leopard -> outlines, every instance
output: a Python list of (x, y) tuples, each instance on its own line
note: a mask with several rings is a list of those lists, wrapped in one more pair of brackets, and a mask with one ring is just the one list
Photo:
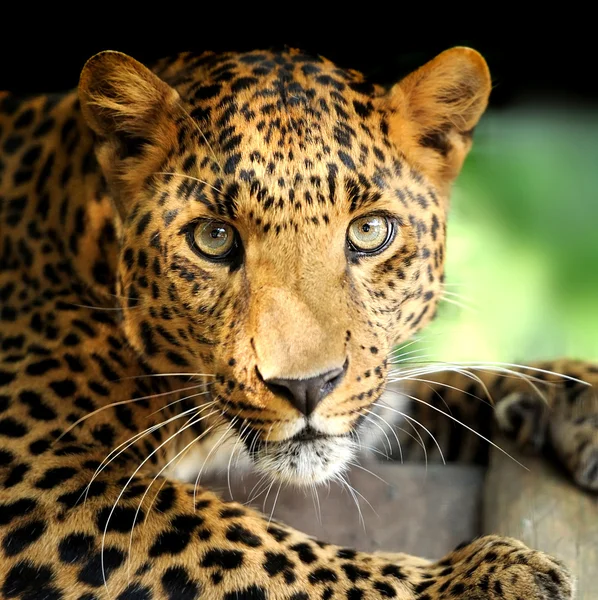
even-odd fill
[[(118, 51), (102, 51), (84, 64), (77, 89), (65, 93), (28, 96), (0, 94), (0, 597), (5, 598), (68, 600), (194, 600), (365, 600), (385, 598), (400, 600), (564, 600), (574, 597), (575, 580), (563, 562), (512, 538), (489, 534), (464, 543), (437, 561), (397, 552), (369, 553), (318, 540), (239, 503), (229, 502), (201, 484), (200, 475), (237, 449), (263, 477), (289, 485), (314, 486), (341, 477), (359, 450), (359, 437), (377, 403), (387, 392), (393, 347), (411, 338), (434, 318), (443, 289), (447, 214), (451, 188), (472, 145), (474, 129), (486, 108), (492, 85), (486, 60), (474, 49), (455, 46), (389, 87), (371, 83), (363, 74), (295, 49), (212, 53), (185, 52), (147, 66)], [(581, 488), (598, 488), (598, 405), (592, 385), (598, 381), (598, 368), (587, 361), (565, 360), (530, 366), (535, 384), (547, 383), (539, 401), (526, 380), (488, 372), (462, 382), (463, 373), (436, 374), (434, 386), (406, 378), (398, 384), (406, 397), (422, 399), (412, 410), (431, 411), (441, 399), (466, 423), (494, 419), (470, 399), (486, 390), (494, 395), (498, 426), (521, 444), (552, 449)]]

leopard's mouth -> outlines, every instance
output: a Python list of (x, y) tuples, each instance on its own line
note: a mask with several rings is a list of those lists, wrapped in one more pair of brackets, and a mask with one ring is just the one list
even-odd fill
[(323, 483), (336, 478), (347, 470), (351, 462), (358, 452), (358, 442), (353, 434), (362, 423), (362, 417), (355, 420), (348, 431), (339, 425), (317, 415), (276, 423), (276, 427), (253, 427), (250, 423), (251, 419), (240, 419), (224, 414), (226, 420), (231, 426), (235, 434), (231, 443), (236, 449), (237, 454), (243, 454), (249, 467), (276, 480), (301, 486)]
[(308, 424), (298, 433), (288, 440), (284, 441), (297, 442), (308, 442), (318, 440), (324, 440), (340, 436), (334, 436), (327, 434), (322, 433), (318, 431), (310, 425)]
[(254, 444), (251, 454), (252, 462), (257, 470), (266, 474), (277, 480), (301, 486), (305, 486), (322, 483), (338, 477), (347, 469), (357, 450), (357, 446), (351, 435), (337, 435), (323, 434), (307, 424), (300, 432), (284, 440), (274, 442)]
[[(199, 474), (218, 473), (229, 472), (233, 463), (235, 469), (253, 469), (273, 480), (302, 487), (321, 483), (340, 478), (358, 453), (358, 444), (355, 436), (350, 432), (342, 434), (324, 433), (309, 424), (299, 421), (286, 438), (273, 440), (263, 437), (263, 431), (233, 425), (224, 423), (206, 437), (203, 444), (177, 462), (169, 472), (172, 477), (185, 481), (195, 481)], [(234, 434), (226, 435), (227, 431)]]

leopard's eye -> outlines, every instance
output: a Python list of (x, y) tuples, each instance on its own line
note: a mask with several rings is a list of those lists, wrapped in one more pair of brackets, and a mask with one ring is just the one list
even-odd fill
[(347, 234), (348, 243), (352, 251), (364, 253), (373, 253), (381, 251), (392, 240), (394, 227), (392, 222), (388, 217), (378, 214), (373, 214), (357, 218), (350, 225)]
[(237, 246), (237, 233), (233, 227), (224, 222), (211, 219), (205, 219), (195, 223), (191, 230), (190, 242), (193, 250), (209, 259), (216, 260), (220, 260), (229, 256)]

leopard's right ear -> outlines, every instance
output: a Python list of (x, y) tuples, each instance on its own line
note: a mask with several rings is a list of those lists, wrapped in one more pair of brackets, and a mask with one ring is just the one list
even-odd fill
[(139, 62), (123, 53), (105, 50), (89, 59), (82, 70), (78, 90), (82, 112), (89, 126), (97, 134), (98, 141), (96, 152), (100, 164), (120, 210), (127, 194), (133, 193), (149, 174), (158, 167), (163, 160), (167, 151), (176, 141), (176, 119), (180, 98), (177, 92)]
[(472, 132), (487, 107), (491, 86), (491, 78), (485, 59), (474, 49), (462, 47), (456, 47), (443, 52), (393, 86), (387, 95), (382, 98), (383, 108), (389, 111), (390, 136), (408, 159), (432, 180), (444, 194), (448, 195), (452, 183), (458, 174), (472, 145)]

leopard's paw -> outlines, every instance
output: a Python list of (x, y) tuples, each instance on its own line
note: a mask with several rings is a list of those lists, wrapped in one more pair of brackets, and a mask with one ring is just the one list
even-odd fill
[(495, 417), (501, 431), (508, 436), (516, 440), (517, 445), (523, 450), (536, 453), (541, 451), (547, 440), (548, 429), (550, 416), (550, 410), (546, 402), (538, 395), (532, 395), (520, 392), (514, 392), (500, 400), (496, 406)]
[(551, 437), (554, 445), (562, 461), (571, 473), (575, 482), (581, 487), (589, 491), (598, 492), (598, 414), (587, 416), (578, 417), (568, 422), (557, 422), (551, 426)]
[(438, 579), (426, 590), (430, 599), (459, 598), (463, 600), (519, 600), (523, 597), (527, 600), (571, 600), (574, 596), (574, 580), (567, 568), (558, 560), (542, 552), (531, 549), (515, 539), (496, 536), (485, 536), (457, 549), (438, 564), (436, 568), (443, 568)]
[(525, 451), (538, 452), (545, 448), (552, 450), (571, 475), (576, 484), (582, 488), (594, 492), (598, 492), (598, 415), (593, 388), (582, 388), (581, 392), (575, 388), (565, 387), (559, 391), (552, 411), (542, 397), (524, 392), (514, 392), (500, 400), (496, 407), (495, 416), (501, 431), (515, 440), (519, 448)]

